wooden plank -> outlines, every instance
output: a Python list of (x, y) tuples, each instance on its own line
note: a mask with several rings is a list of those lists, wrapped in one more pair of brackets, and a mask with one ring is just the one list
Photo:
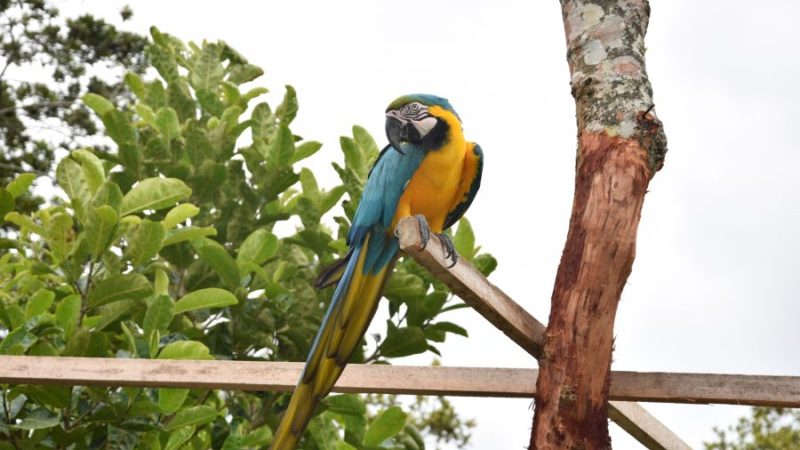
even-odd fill
[(800, 376), (779, 376), (654, 372), (639, 372), (611, 371), (611, 388), (614, 392), (614, 398), (618, 400), (653, 402), (699, 404), (721, 404), (786, 407), (800, 408)]
[(423, 249), (418, 223), (414, 218), (406, 218), (399, 222), (396, 231), (400, 241), (400, 248), (448, 286), (453, 292), (526, 351), (538, 359), (541, 357), (545, 331), (546, 327), (500, 289), (487, 280), (478, 270), (463, 258), (459, 258), (455, 266), (447, 268), (452, 263), (444, 258), (444, 250), (436, 236), (430, 239), (427, 246)]
[[(289, 391), (293, 389), (303, 367), (302, 363), (281, 362), (164, 360), (108, 358), (65, 357), (0, 356), (0, 383), (111, 386), (180, 387), (230, 390)], [(334, 388), (335, 392), (533, 398), (538, 372), (534, 369), (367, 365), (349, 364)], [(611, 372), (610, 399), (695, 404), (718, 403), (744, 405), (770, 405), (800, 408), (800, 377), (671, 373)], [(624, 417), (630, 411), (638, 417), (646, 417), (639, 406), (628, 402), (615, 402)], [(627, 420), (638, 420), (631, 416)]]
[[(690, 449), (690, 447), (640, 405), (632, 402), (609, 402), (609, 418), (626, 431), (639, 442), (649, 449)], [(640, 425), (648, 423), (646, 432)]]
[[(453, 268), (447, 267), (451, 264), (445, 260), (443, 248), (437, 238), (431, 238), (424, 250), (417, 221), (411, 217), (399, 222), (396, 231), (400, 241), (400, 248), (447, 285), (452, 291), (525, 350), (538, 359), (542, 356), (542, 351), (546, 327), (517, 303), (490, 282), (470, 264), (461, 257)], [(610, 418), (650, 450), (687, 450), (689, 446), (651, 415), (640, 414), (637, 418), (628, 418), (625, 414), (626, 406), (610, 400), (609, 405)]]
[[(305, 364), (286, 362), (224, 361), (167, 360), (61, 357), (0, 356), (0, 383), (113, 386), (175, 387), (262, 391), (292, 391)], [(505, 397), (532, 397), (536, 375), (535, 370), (494, 368), (456, 368), (349, 364), (333, 390), (337, 392)]]

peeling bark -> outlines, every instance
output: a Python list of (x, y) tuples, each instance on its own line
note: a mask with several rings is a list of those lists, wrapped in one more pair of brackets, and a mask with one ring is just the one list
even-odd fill
[(645, 69), (644, 42), (650, 11), (647, 0), (561, 0), (567, 43), (572, 92), (575, 98), (578, 129), (578, 149), (574, 200), (568, 235), (555, 282), (544, 350), (537, 382), (536, 407), (530, 445), (531, 449), (610, 449), (607, 405), (614, 322), (618, 302), (634, 261), (636, 233), (646, 190), (650, 179), (663, 164), (667, 141), (660, 122), (653, 113), (652, 91)]

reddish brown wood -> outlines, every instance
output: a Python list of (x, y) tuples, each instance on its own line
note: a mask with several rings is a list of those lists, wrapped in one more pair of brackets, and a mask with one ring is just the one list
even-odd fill
[(572, 92), (575, 99), (579, 141), (574, 199), (568, 235), (556, 279), (535, 397), (536, 403), (530, 448), (559, 450), (564, 449), (598, 450), (611, 448), (608, 430), (608, 397), (614, 321), (618, 302), (634, 261), (636, 235), (644, 197), (650, 178), (662, 166), (667, 143), (661, 125), (653, 112), (652, 91), (644, 65), (644, 40), (650, 16), (648, 0), (561, 0)]
[(609, 449), (607, 404), (614, 320), (618, 301), (634, 260), (636, 232), (650, 172), (647, 165), (647, 154), (635, 140), (608, 136), (602, 133), (583, 133), (580, 138), (575, 194), (569, 232), (556, 279), (541, 368), (537, 384), (536, 409), (531, 448), (552, 449), (584, 448), (589, 449)]

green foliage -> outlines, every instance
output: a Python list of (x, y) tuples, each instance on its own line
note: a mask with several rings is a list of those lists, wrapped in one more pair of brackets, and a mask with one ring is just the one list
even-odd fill
[[(0, 186), (9, 186), (15, 199), (15, 210), (25, 213), (33, 212), (43, 200), (28, 192), (27, 186), (33, 181), (33, 174), (46, 175), (50, 173), (56, 149), (75, 149), (88, 138), (99, 134), (97, 123), (86, 106), (97, 111), (101, 109), (111, 110), (130, 101), (130, 96), (113, 74), (127, 71), (142, 72), (144, 68), (144, 47), (147, 41), (143, 36), (118, 30), (113, 26), (88, 14), (73, 18), (62, 18), (57, 8), (48, 0), (19, 0), (15, 1), (0, 1), (0, 118)], [(8, 198), (0, 191), (0, 218), (7, 213)], [(44, 72), (47, 82), (31, 81), (30, 71)], [(25, 172), (27, 178), (16, 185), (8, 185), (16, 176)], [(64, 133), (42, 133), (56, 127)], [(129, 8), (122, 17), (131, 17)], [(97, 152), (106, 152), (105, 148), (97, 148)], [(80, 99), (85, 97), (86, 105)]]
[[(59, 163), (55, 176), (67, 199), (28, 213), (14, 203), (30, 187), (32, 176), (22, 173), (0, 191), (5, 219), (19, 239), (0, 258), (0, 354), (176, 359), (304, 360), (333, 291), (317, 291), (312, 283), (321, 269), (343, 255), (349, 222), (378, 148), (365, 129), (353, 127), (353, 137), (341, 138), (346, 165), (334, 164), (342, 183), (329, 189), (322, 188), (311, 171), (296, 166), (317, 151), (321, 144), (299, 138), (289, 128), (298, 111), (297, 93), (290, 86), (276, 110), (256, 98), (267, 90), (243, 86), (263, 73), (224, 42), (188, 45), (154, 28), (146, 52), (159, 77), (150, 80), (129, 72), (124, 79), (133, 96), (130, 104), (120, 107), (102, 95), (88, 94), (82, 98), (102, 122), (116, 150), (88, 148), (75, 149)], [(25, 442), (26, 448), (262, 448), (268, 443), (288, 400), (288, 394), (160, 388), (42, 388), (34, 386), (6, 386), (0, 392), (2, 441)], [(352, 395), (327, 398), (301, 445), (306, 450), (329, 448), (425, 448), (419, 430), (452, 429), (436, 437), (465, 445), (468, 427), (445, 402), (423, 414), (419, 408), (406, 412), (395, 404), (381, 404), (374, 417), (362, 397)], [(440, 282), (411, 260), (403, 260), (385, 291), (391, 307), (386, 329), (358, 351), (354, 361), (386, 363), (392, 358), (431, 351), (450, 335), (466, 336), (468, 331), (440, 316), (462, 306)], [(487, 274), (497, 265), (491, 256), (479, 253), (470, 224), (463, 219), (454, 235), (459, 251)], [(292, 219), (298, 224), (295, 232), (282, 236), (274, 230), (278, 222)], [(447, 418), (434, 425), (435, 413)], [(343, 212), (336, 208), (346, 193)]]
[(717, 441), (704, 443), (706, 450), (791, 450), (800, 448), (800, 410), (781, 408), (757, 407), (752, 409), (752, 417), (741, 417), (737, 424), (725, 430), (715, 428)]

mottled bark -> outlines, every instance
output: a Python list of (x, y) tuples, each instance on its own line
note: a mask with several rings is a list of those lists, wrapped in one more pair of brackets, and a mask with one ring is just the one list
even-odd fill
[(667, 143), (660, 122), (654, 115), (651, 88), (645, 71), (644, 42), (650, 10), (646, 0), (589, 1), (583, 0), (561, 0), (573, 94), (576, 100), (578, 139), (575, 192), (569, 231), (555, 283), (543, 357), (537, 382), (536, 406), (530, 446), (536, 449), (610, 449), (607, 405), (614, 322), (618, 302), (634, 260), (636, 234), (645, 193), (650, 179), (663, 163)]

